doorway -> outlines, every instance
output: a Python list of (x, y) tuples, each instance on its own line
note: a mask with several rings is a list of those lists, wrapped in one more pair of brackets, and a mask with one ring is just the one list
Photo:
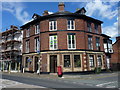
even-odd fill
[(57, 73), (57, 55), (50, 55), (50, 73)]
[(35, 58), (35, 72), (37, 72), (38, 68), (38, 59), (40, 58), (36, 57)]

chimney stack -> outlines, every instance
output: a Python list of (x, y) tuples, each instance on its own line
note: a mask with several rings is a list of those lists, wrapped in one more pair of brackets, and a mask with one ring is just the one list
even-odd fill
[(45, 15), (49, 15), (48, 11), (46, 9), (43, 14), (45, 17)]
[(60, 2), (58, 6), (59, 8), (60, 13), (62, 11), (64, 11), (65, 4), (62, 2)]

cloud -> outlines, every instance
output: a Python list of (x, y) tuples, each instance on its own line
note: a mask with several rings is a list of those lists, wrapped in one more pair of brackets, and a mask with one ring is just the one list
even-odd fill
[(49, 14), (53, 14), (53, 12), (48, 11)]
[(87, 2), (85, 7), (87, 11), (86, 15), (87, 14), (89, 16), (95, 15), (100, 16), (104, 18), (111, 19), (116, 16), (118, 12), (116, 7), (113, 11), (112, 8), (112, 7), (116, 5), (116, 3), (114, 2), (103, 2), (100, 0), (95, 0), (91, 2)]
[(25, 8), (21, 2), (17, 3), (19, 2), (15, 3), (17, 2), (4, 2), (2, 5), (2, 9), (3, 11), (7, 11), (14, 15), (17, 19), (18, 20), (23, 24), (24, 23), (29, 20), (29, 16), (28, 12), (24, 10)]
[(117, 21), (112, 24), (114, 25), (110, 26), (103, 27), (103, 33), (107, 35), (112, 37), (113, 38), (117, 37), (118, 35), (118, 18)]

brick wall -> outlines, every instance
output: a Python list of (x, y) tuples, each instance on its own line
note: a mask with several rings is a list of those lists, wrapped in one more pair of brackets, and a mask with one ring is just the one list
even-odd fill
[[(40, 36), (41, 34), (40, 39), (41, 43), (40, 47), (41, 45), (41, 50), (49, 50), (49, 35), (52, 34), (57, 34), (58, 38), (58, 49), (68, 49), (67, 46), (67, 33), (75, 33), (76, 35), (76, 49), (85, 49), (85, 45), (88, 50), (88, 35), (92, 35), (93, 37), (93, 46), (95, 51), (96, 49), (96, 42), (95, 37), (97, 37), (95, 36), (100, 37), (101, 52), (102, 50), (103, 52), (103, 39), (100, 35), (89, 33), (85, 33), (82, 31), (81, 32), (77, 31), (76, 30), (85, 30), (86, 32), (87, 28), (87, 21), (80, 19), (75, 19), (75, 30), (69, 31), (71, 30), (65, 31), (59, 31), (55, 32), (53, 31), (49, 32), (49, 24), (49, 20), (44, 20), (40, 22), (40, 32), (41, 32)], [(35, 35), (35, 25), (31, 25), (30, 28), (30, 52), (34, 52), (34, 38), (38, 35)], [(63, 18), (58, 18), (57, 21), (57, 30), (67, 30), (67, 23), (67, 19)], [(22, 35), (24, 35), (23, 46), (25, 46), (26, 34), (26, 30), (24, 30), (24, 34)], [(92, 26), (93, 31), (92, 29), (93, 33), (94, 31), (94, 23), (91, 24)], [(99, 25), (99, 33), (101, 33), (101, 28), (100, 28), (101, 26)], [(23, 53), (25, 52), (25, 48), (23, 48)], [(46, 32), (47, 30), (48, 32)]]

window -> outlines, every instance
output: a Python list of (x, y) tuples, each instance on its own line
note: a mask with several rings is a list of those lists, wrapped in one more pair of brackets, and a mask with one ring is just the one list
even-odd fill
[(40, 29), (40, 27), (38, 23), (36, 26), (35, 24), (35, 34), (38, 34)]
[(98, 37), (96, 37), (96, 49), (99, 50), (100, 50), (100, 38)]
[(102, 59), (100, 55), (97, 57), (97, 62), (99, 67), (100, 66), (101, 68), (102, 64)]
[(81, 64), (80, 55), (74, 55), (74, 67), (81, 67)]
[(90, 67), (94, 67), (94, 55), (90, 55), (89, 58), (89, 65)]
[(64, 67), (71, 67), (70, 60), (70, 55), (64, 55)]
[(112, 40), (107, 40), (108, 42), (108, 53), (113, 53), (112, 42)]
[(92, 51), (93, 47), (92, 40), (92, 36), (88, 36), (88, 49), (91, 49)]
[(40, 46), (39, 37), (38, 37), (36, 38), (35, 39), (35, 52), (39, 51), (40, 50)]
[(99, 25), (95, 24), (95, 32), (98, 33), (98, 26)]
[(76, 47), (75, 39), (75, 35), (68, 35), (68, 49), (75, 49)]
[(26, 28), (26, 37), (29, 37), (30, 29), (29, 27), (27, 30)]
[(57, 21), (50, 21), (49, 24), (49, 30), (52, 31), (57, 30)]
[(26, 53), (30, 52), (29, 51), (29, 41), (27, 39), (26, 44)]
[(87, 22), (87, 27), (89, 32), (92, 32), (91, 23), (89, 22)]
[(57, 48), (57, 35), (52, 35), (54, 36), (50, 36), (50, 42), (49, 40), (50, 50), (56, 50)]
[(70, 30), (75, 30), (75, 24), (74, 20), (68, 20), (67, 25), (67, 29)]

